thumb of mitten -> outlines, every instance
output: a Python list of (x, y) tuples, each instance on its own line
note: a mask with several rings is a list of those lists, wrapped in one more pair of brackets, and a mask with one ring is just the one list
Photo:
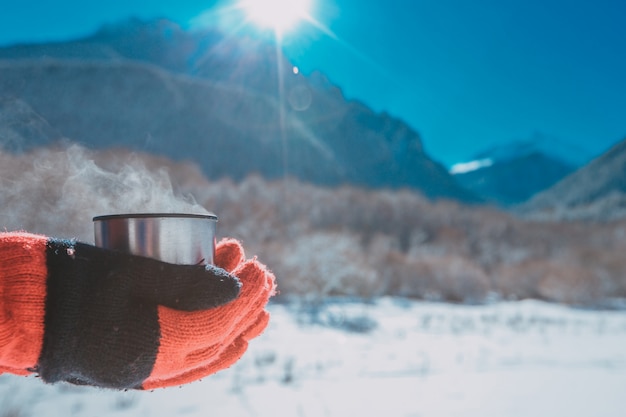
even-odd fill
[(178, 265), (162, 262), (148, 258), (105, 251), (95, 247), (78, 243), (76, 248), (82, 253), (89, 251), (102, 251), (104, 256), (110, 256), (120, 258), (110, 260), (108, 265), (117, 264), (116, 271), (121, 271), (131, 285), (130, 294), (134, 298), (146, 300), (152, 304), (161, 305), (175, 309), (185, 311), (203, 310), (223, 305), (238, 297), (241, 285), (238, 279), (223, 269), (210, 265)]
[(231, 238), (224, 238), (217, 244), (215, 258), (215, 264), (221, 268), (229, 272), (233, 272), (245, 259), (244, 250), (240, 242)]
[(210, 265), (203, 266), (161, 265), (154, 273), (149, 269), (138, 268), (135, 273), (131, 273), (134, 284), (134, 296), (150, 300), (157, 304), (183, 311), (193, 311), (209, 309), (223, 305), (237, 298), (241, 287), (239, 280), (222, 269)]

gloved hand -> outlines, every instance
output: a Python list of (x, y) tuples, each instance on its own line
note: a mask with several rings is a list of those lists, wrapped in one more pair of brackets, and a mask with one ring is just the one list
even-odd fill
[(72, 383), (119, 389), (151, 389), (188, 383), (228, 367), (238, 360), (245, 351), (249, 340), (260, 334), (266, 327), (269, 317), (265, 307), (275, 290), (274, 276), (255, 259), (245, 260), (242, 246), (236, 240), (223, 240), (216, 248), (216, 267), (174, 265), (146, 258), (119, 253), (76, 242), (59, 240), (26, 233), (2, 233), (0, 237), (0, 371), (22, 375), (37, 372), (45, 382), (67, 381)]

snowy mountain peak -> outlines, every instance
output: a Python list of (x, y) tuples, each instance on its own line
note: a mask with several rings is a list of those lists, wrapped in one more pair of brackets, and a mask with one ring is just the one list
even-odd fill
[(535, 133), (528, 139), (509, 142), (495, 145), (475, 155), (470, 161), (491, 159), (494, 163), (501, 162), (507, 162), (534, 154), (542, 154), (552, 159), (559, 160), (567, 164), (575, 167), (579, 167), (587, 163), (594, 157), (593, 153), (581, 147), (570, 144), (557, 138), (539, 133)]
[(479, 169), (491, 166), (494, 162), (494, 160), (490, 158), (486, 158), (482, 159), (479, 159), (467, 162), (464, 162), (455, 164), (451, 167), (449, 172), (453, 175), (458, 174), (463, 174), (478, 170)]

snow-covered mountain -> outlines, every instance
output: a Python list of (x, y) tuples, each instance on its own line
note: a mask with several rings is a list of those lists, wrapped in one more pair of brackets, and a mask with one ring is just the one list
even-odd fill
[(567, 148), (557, 141), (538, 135), (528, 141), (516, 141), (505, 145), (495, 146), (476, 155), (470, 161), (457, 164), (451, 167), (450, 172), (461, 185), (487, 201), (500, 206), (510, 206), (524, 202), (537, 193), (550, 187), (574, 171), (585, 162), (585, 153), (572, 148)]
[(321, 185), (356, 184), (370, 187), (415, 188), (430, 197), (477, 201), (474, 195), (457, 184), (444, 167), (426, 154), (418, 133), (402, 121), (387, 114), (377, 114), (360, 102), (346, 100), (340, 90), (320, 74), (296, 74), (287, 60), (275, 51), (274, 46), (253, 38), (226, 36), (214, 31), (189, 32), (166, 20), (146, 22), (132, 20), (103, 28), (92, 36), (68, 42), (32, 45), (17, 45), (0, 49), (0, 95), (18, 98), (32, 107), (33, 111), (68, 138), (94, 148), (125, 147), (197, 162), (209, 178), (228, 177), (239, 179), (254, 172), (269, 178), (292, 176)]
[(579, 167), (589, 162), (595, 155), (588, 150), (555, 137), (538, 132), (534, 132), (528, 139), (516, 140), (492, 146), (475, 155), (473, 159), (484, 159), (488, 158), (497, 161), (503, 162), (519, 158), (534, 153), (541, 153), (546, 155), (552, 159), (562, 161), (568, 165)]

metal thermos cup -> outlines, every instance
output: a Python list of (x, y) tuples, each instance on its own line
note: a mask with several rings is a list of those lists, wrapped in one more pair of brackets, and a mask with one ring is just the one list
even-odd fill
[(95, 245), (99, 247), (151, 258), (170, 263), (184, 265), (213, 264), (214, 260), (216, 241), (216, 230), (217, 216), (213, 215), (166, 213), (145, 213), (141, 214), (118, 214), (93, 217), (95, 238)]

